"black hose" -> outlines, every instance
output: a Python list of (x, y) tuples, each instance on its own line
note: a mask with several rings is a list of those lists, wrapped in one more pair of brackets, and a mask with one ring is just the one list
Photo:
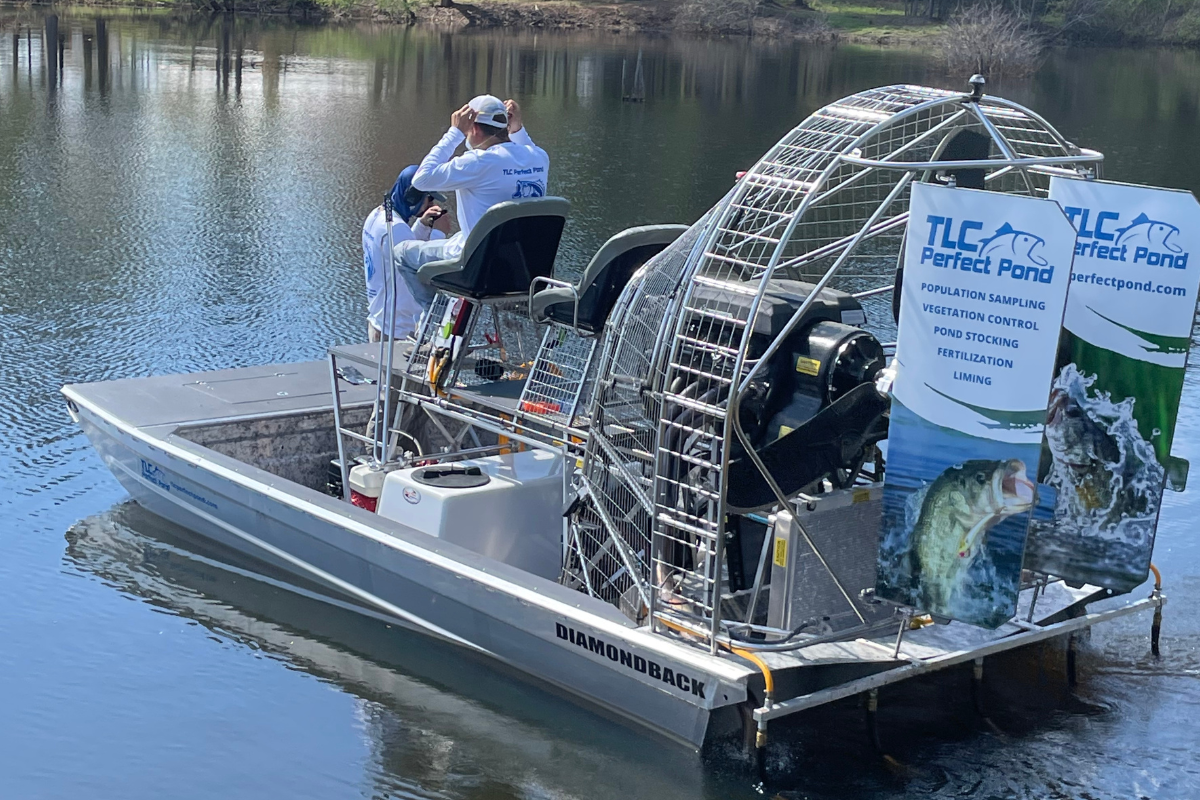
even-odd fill
[(868, 737), (871, 744), (877, 753), (883, 753), (877, 717), (878, 711), (878, 690), (870, 690), (867, 695), (866, 717)]
[(1151, 652), (1154, 657), (1160, 657), (1160, 638), (1162, 619), (1162, 605), (1155, 607), (1152, 623), (1151, 634)]
[[(801, 624), (800, 626), (794, 629), (784, 638), (771, 641), (771, 644), (781, 644), (786, 643), (792, 640), (806, 629), (816, 624), (816, 621), (810, 619)], [(735, 633), (733, 629), (729, 629), (727, 633), (730, 639), (743, 643), (754, 644), (761, 644), (763, 640), (747, 638)]]
[(1066, 658), (1066, 669), (1068, 686), (1074, 688), (1077, 684), (1077, 649), (1075, 636), (1073, 635), (1069, 637)]

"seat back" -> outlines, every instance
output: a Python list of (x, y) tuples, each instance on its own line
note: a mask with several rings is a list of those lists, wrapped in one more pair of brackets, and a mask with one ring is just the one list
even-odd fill
[(603, 328), (608, 316), (625, 286), (636, 270), (678, 238), (688, 227), (684, 225), (652, 225), (631, 228), (614, 235), (594, 255), (576, 286), (578, 299), (577, 320), (574, 297), (569, 290), (558, 288), (547, 289), (535, 295), (533, 305), (535, 318), (574, 327), (583, 332), (598, 334)]
[(482, 300), (527, 296), (531, 282), (537, 277), (550, 277), (570, 205), (564, 198), (548, 197), (503, 202), (491, 207), (480, 219), (468, 236), (456, 268), (436, 274), (429, 282), (434, 287), (450, 294)]

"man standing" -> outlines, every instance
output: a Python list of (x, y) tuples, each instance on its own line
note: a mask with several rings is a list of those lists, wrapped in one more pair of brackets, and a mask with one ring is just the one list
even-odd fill
[[(404, 169), (397, 178), (390, 195), (394, 211), (393, 242), (412, 241), (444, 241), (449, 231), (450, 218), (445, 208), (435, 203), (445, 203), (445, 196), (437, 192), (422, 192), (412, 187), (412, 179), (418, 168), (414, 164)], [(362, 239), (368, 302), (368, 334), (370, 342), (379, 342), (383, 336), (385, 325), (385, 276), (382, 269), (391, 262), (386, 253), (387, 222), (384, 209), (381, 204), (375, 208), (363, 224)], [(418, 304), (402, 279), (394, 282), (394, 317), (391, 338), (402, 338), (414, 334), (425, 306)]]
[[(492, 95), (480, 95), (452, 114), (450, 128), (422, 161), (413, 179), (413, 185), (422, 191), (455, 191), (459, 232), (443, 241), (407, 241), (396, 245), (395, 252), (401, 274), (418, 302), (427, 307), (432, 298), (433, 291), (416, 279), (416, 270), (423, 264), (460, 256), (469, 232), (488, 209), (498, 203), (515, 199), (546, 196), (548, 184), (549, 159), (545, 151), (535, 145), (524, 128), (519, 104), (510, 99), (504, 103)], [(454, 152), (465, 139), (467, 151), (455, 158)]]

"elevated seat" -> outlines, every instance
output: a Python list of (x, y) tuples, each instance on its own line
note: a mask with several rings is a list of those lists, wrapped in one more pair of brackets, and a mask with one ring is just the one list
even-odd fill
[(684, 225), (652, 225), (630, 228), (615, 235), (605, 242), (592, 258), (577, 283), (572, 286), (558, 285), (535, 292), (530, 304), (530, 314), (537, 322), (552, 322), (575, 329), (581, 334), (594, 336), (600, 333), (610, 312), (628, 281), (636, 270), (678, 238), (689, 227)]
[(420, 267), (417, 274), (419, 280), (447, 294), (480, 302), (498, 301), (526, 297), (535, 278), (550, 278), (570, 204), (564, 198), (546, 197), (503, 202), (491, 207), (468, 234), (462, 253), (458, 258), (428, 263)]
[(596, 253), (576, 284), (559, 283), (535, 293), (530, 300), (530, 314), (536, 322), (549, 323), (518, 403), (518, 410), (523, 420), (552, 428), (573, 427), (581, 437), (579, 411), (587, 403), (595, 357), (609, 314), (632, 276), (640, 267), (675, 241), (689, 227), (681, 225), (654, 225), (628, 229), (610, 238)]

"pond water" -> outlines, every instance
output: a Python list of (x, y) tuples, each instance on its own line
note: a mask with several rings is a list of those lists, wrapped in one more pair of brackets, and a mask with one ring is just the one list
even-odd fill
[[(958, 88), (966, 76), (946, 76), (928, 54), (867, 48), (538, 33), (448, 33), (377, 26), (315, 26), (277, 20), (0, 11), (0, 564), (0, 798), (419, 797), (451, 798), (756, 797), (1186, 798), (1200, 795), (1200, 535), (1200, 488), (1167, 497), (1156, 552), (1170, 595), (1161, 660), (1148, 656), (1148, 617), (1127, 619), (1097, 630), (1084, 650), (1080, 689), (1068, 694), (1055, 652), (1036, 651), (989, 666), (985, 723), (974, 713), (965, 673), (883, 695), (883, 746), (905, 767), (889, 767), (868, 747), (861, 712), (851, 703), (795, 718), (768, 751), (768, 785), (760, 791), (731, 748), (694, 758), (428, 641), (314, 602), (217, 560), (132, 505), (71, 422), (56, 391), (63, 383), (316, 358), (332, 343), (356, 340), (364, 329), (359, 226), (403, 165), (417, 161), (445, 127), (451, 110), (483, 90), (522, 101), (531, 135), (553, 156), (552, 189), (574, 203), (561, 258), (577, 269), (609, 234), (633, 224), (694, 221), (771, 143), (821, 104), (869, 86), (910, 81)], [(990, 87), (1041, 112), (1073, 140), (1107, 153), (1106, 176), (1198, 190), (1200, 163), (1192, 149), (1200, 126), (1200, 55), (1176, 51), (1061, 50), (1052, 53), (1033, 78)], [(1190, 372), (1175, 453), (1200, 463), (1200, 382)], [(622, 103), (622, 71), (629, 82), (640, 51), (645, 71), (646, 102)]]

